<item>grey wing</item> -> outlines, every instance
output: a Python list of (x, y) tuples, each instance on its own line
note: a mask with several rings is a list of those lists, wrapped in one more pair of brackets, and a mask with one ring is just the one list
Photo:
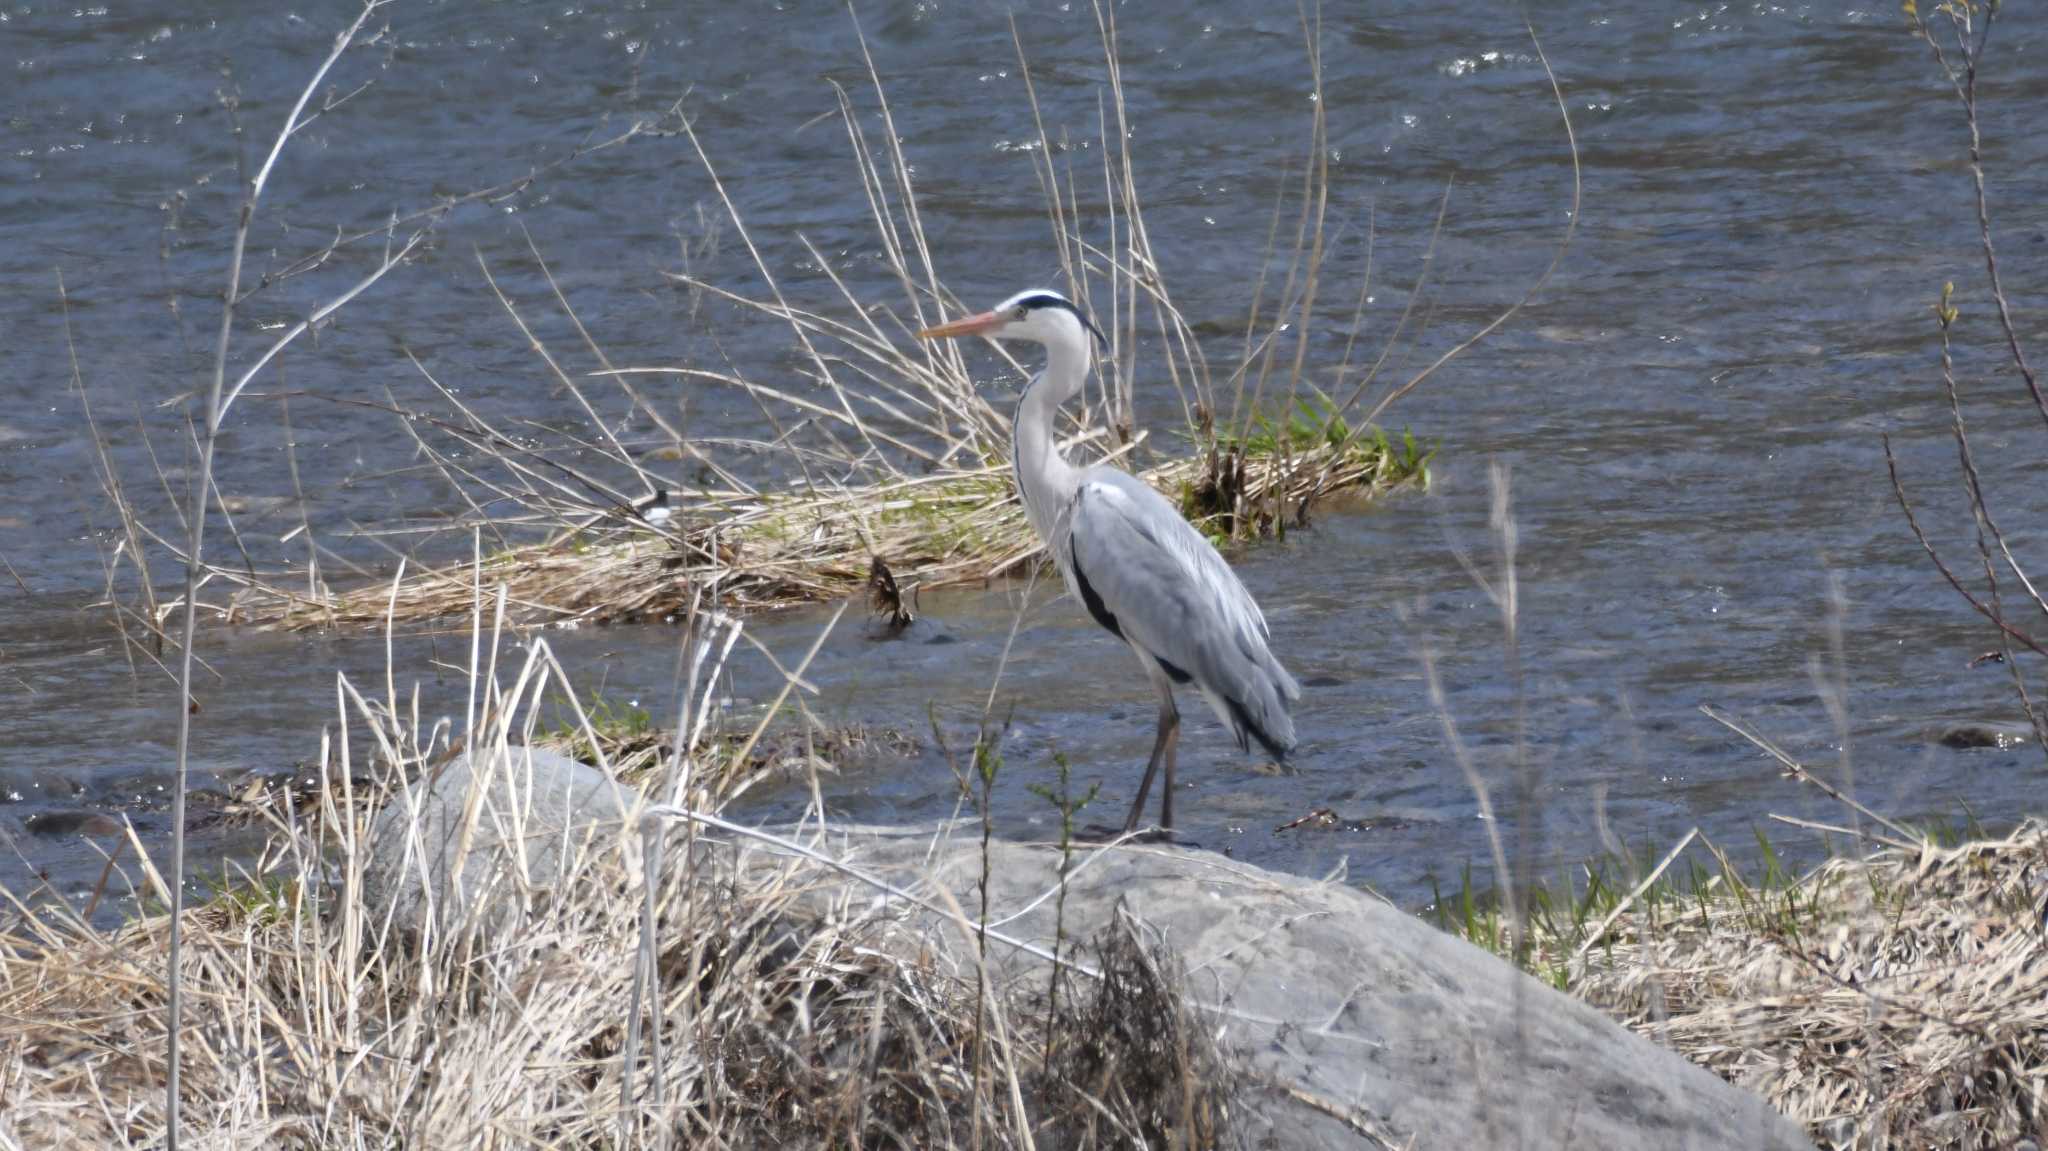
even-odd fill
[(1281, 757), (1296, 744), (1289, 707), (1299, 696), (1299, 687), (1270, 650), (1265, 617), (1226, 561), (1163, 497), (1125, 472), (1101, 466), (1085, 473), (1063, 526), (1053, 537), (1069, 550), (1064, 559), (1074, 589), (1097, 620), (1155, 659), (1178, 682), (1194, 681), (1243, 748), (1254, 738), (1272, 755)]

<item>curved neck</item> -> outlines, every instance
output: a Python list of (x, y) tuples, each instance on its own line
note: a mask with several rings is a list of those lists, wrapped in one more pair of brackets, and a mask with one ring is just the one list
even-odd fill
[(1059, 452), (1054, 434), (1059, 406), (1082, 391), (1088, 363), (1088, 348), (1084, 341), (1048, 343), (1048, 365), (1030, 384), (1019, 402), (1013, 427), (1013, 464), (1028, 518), (1041, 539), (1051, 543), (1054, 522), (1079, 486), (1079, 472)]

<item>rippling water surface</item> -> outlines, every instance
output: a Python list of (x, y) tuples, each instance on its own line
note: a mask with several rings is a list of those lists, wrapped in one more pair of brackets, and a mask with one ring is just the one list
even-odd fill
[[(1536, 304), (1399, 404), (1390, 418), (1439, 448), (1432, 491), (1320, 514), (1313, 530), (1240, 557), (1305, 694), (1292, 773), (1259, 774), (1190, 706), (1179, 817), (1195, 841), (1286, 870), (1347, 873), (1412, 903), (1486, 857), (1485, 829), (1423, 682), (1427, 650), (1478, 771), (1507, 789), (1521, 714), (1540, 803), (1503, 816), (1560, 862), (1597, 851), (1600, 830), (1654, 849), (1696, 825), (1736, 845), (1769, 813), (1837, 816), (1697, 709), (1711, 703), (1748, 718), (1798, 754), (1833, 766), (1840, 750), (1813, 674), (1829, 657), (1829, 582), (1836, 579), (1858, 790), (1891, 813), (2002, 816), (2036, 805), (2042, 761), (2033, 749), (1951, 751), (1931, 736), (1952, 721), (2013, 718), (2004, 671), (1967, 665), (1993, 638), (1937, 581), (1892, 504), (1877, 436), (1888, 430), (1939, 539), (1961, 564), (1970, 554), (1938, 389), (1929, 306), (1944, 279), (1959, 284), (1961, 370), (1996, 510), (2029, 555), (2044, 508), (2038, 415), (2000, 363), (1979, 276), (1958, 116), (1890, 4), (1533, 5), (1580, 137), (1585, 195), (1574, 247)], [(120, 537), (74, 390), (56, 277), (68, 288), (80, 374), (129, 494), (157, 512), (188, 461), (174, 399), (202, 383), (230, 235), (236, 151), (255, 156), (353, 6), (8, 3), (0, 7), (0, 323), (10, 353), (0, 379), (0, 551), (26, 587), (0, 579), (0, 884), (84, 893), (100, 870), (94, 815), (132, 817), (147, 842), (163, 838), (175, 690), (144, 658), (132, 670), (98, 597)], [(802, 249), (806, 236), (866, 298), (899, 291), (874, 246), (831, 82), (845, 84), (881, 136), (849, 15), (829, 5), (559, 3), (541, 5), (393, 4), (385, 27), (344, 61), (341, 92), (371, 85), (306, 128), (286, 152), (250, 246), (253, 271), (276, 271), (341, 230), (528, 170), (682, 100), (765, 260), (796, 301), (831, 307), (837, 296)], [(732, 314), (701, 315), (661, 273), (685, 269), (745, 290), (757, 277), (687, 141), (670, 135), (584, 158), (503, 202), (455, 214), (425, 253), (284, 359), (273, 388), (430, 403), (408, 350), (493, 420), (571, 426), (578, 417), (490, 296), (479, 261), (536, 316), (547, 311), (529, 234), (616, 363), (741, 365), (758, 379), (794, 380), (782, 331)], [(1541, 274), (1565, 223), (1572, 177), (1558, 117), (1517, 7), (1407, 4), (1323, 13), (1331, 240), (1326, 300), (1356, 299), (1370, 246), (1375, 278), (1362, 338), (1377, 346), (1407, 302), (1447, 181), (1452, 189), (1410, 371), (1487, 320)], [(1036, 137), (1006, 14), (1013, 8), (1051, 136), (1066, 139), (1083, 211), (1100, 212), (1098, 116), (1108, 77), (1088, 4), (865, 4), (859, 18), (889, 93), (943, 275), (968, 300), (991, 300), (1056, 272), (1030, 150)], [(1299, 23), (1286, 6), (1237, 1), (1118, 9), (1133, 158), (1166, 281), (1220, 362), (1235, 356), (1279, 189), (1304, 158), (1311, 89)], [(997, 812), (1006, 832), (1043, 834), (1051, 810), (1028, 791), (1062, 751), (1120, 812), (1150, 743), (1152, 700), (1115, 641), (1039, 589), (997, 695), (1012, 724)], [(821, 718), (923, 732), (930, 703), (957, 718), (986, 696), (1022, 589), (925, 595), (924, 620), (904, 638), (877, 643), (848, 617), (813, 666)], [(194, 762), (211, 777), (310, 759), (333, 712), (335, 671), (382, 677), (382, 639), (212, 632)], [(393, 562), (378, 533), (456, 511), (388, 416), (306, 398), (289, 409), (315, 539), (374, 576)], [(1986, 62), (1987, 152), (2009, 287), (2024, 331), (2038, 333), (2048, 259), (2048, 83), (2041, 21), (2015, 13)], [(254, 563), (298, 555), (281, 406), (263, 399), (240, 408), (224, 441), (220, 483)], [(826, 784), (835, 811), (862, 820), (929, 818), (955, 809), (954, 775), (934, 752), (856, 766)], [(670, 696), (675, 632), (651, 626), (551, 636), (583, 681), (650, 703)], [(1457, 555), (1492, 569), (1487, 468), (1509, 467), (1520, 538), (1521, 708), (1494, 608)], [(364, 268), (365, 254), (258, 296), (246, 326), (275, 330)], [(461, 709), (449, 640), (398, 645), (430, 708)], [(693, 435), (760, 435), (760, 411), (727, 395), (688, 396)], [(755, 627), (787, 659), (801, 654), (825, 617), (799, 612)], [(1165, 380), (1144, 379), (1140, 418), (1165, 431), (1180, 411)], [(742, 705), (774, 687), (763, 660), (743, 658), (733, 690)], [(1347, 331), (1334, 307), (1310, 360), (1328, 375)], [(801, 803), (795, 791), (756, 797), (763, 817)], [(564, 323), (540, 329), (585, 371)], [(1319, 807), (1341, 824), (1276, 829)]]

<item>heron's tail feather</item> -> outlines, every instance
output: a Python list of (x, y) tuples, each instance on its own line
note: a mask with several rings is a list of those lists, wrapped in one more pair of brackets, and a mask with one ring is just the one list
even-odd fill
[(1237, 700), (1228, 700), (1232, 728), (1241, 749), (1249, 752), (1250, 741), (1256, 740), (1268, 755), (1279, 761), (1283, 761), (1296, 742), (1291, 717), (1284, 710), (1278, 713), (1276, 723), (1269, 721), (1270, 725), (1263, 725)]
[[(1290, 705), (1300, 697), (1300, 688), (1292, 677), (1270, 654), (1261, 652), (1262, 657), (1232, 690), (1220, 693), (1219, 718), (1229, 725), (1241, 749), (1248, 751), (1253, 739), (1274, 759), (1282, 761), (1297, 743)], [(1218, 696), (1211, 696), (1212, 705), (1218, 701)]]

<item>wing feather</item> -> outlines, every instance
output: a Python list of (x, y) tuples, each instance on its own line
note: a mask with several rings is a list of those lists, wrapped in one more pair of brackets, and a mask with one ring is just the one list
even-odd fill
[(1242, 746), (1254, 737), (1277, 756), (1295, 744), (1289, 706), (1299, 695), (1299, 687), (1270, 651), (1265, 617), (1226, 561), (1165, 499), (1138, 480), (1115, 468), (1099, 467), (1086, 471), (1064, 522), (1054, 534), (1055, 549), (1071, 587), (1100, 622), (1107, 616), (1127, 642), (1193, 679)]

